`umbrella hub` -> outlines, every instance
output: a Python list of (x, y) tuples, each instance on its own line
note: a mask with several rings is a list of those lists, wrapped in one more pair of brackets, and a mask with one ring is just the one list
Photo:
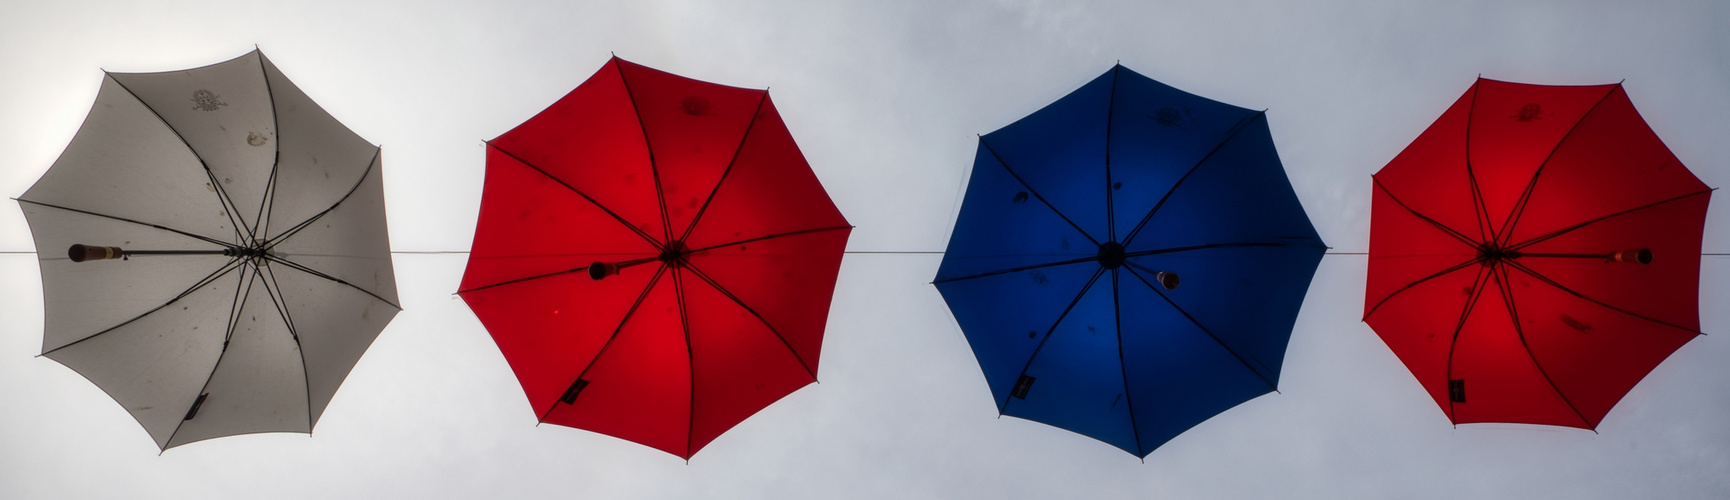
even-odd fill
[(1125, 251), (1121, 244), (1114, 241), (1101, 244), (1096, 257), (1100, 265), (1107, 269), (1115, 269), (1119, 267), (1123, 264), (1125, 257)]
[(1486, 242), (1480, 244), (1478, 250), (1478, 257), (1487, 265), (1491, 265), (1498, 264), (1504, 261), (1520, 258), (1521, 254), (1518, 250), (1512, 250), (1494, 242)]
[(685, 263), (687, 258), (690, 253), (688, 247), (681, 241), (675, 241), (670, 243), (663, 249), (662, 253), (657, 256), (657, 260), (661, 261), (672, 267), (680, 267)]

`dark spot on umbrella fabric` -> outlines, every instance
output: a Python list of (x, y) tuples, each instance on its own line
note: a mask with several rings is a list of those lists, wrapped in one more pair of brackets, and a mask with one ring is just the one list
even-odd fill
[(1470, 296), (1472, 293), (1472, 286), (1463, 286), (1461, 290), (1462, 296)]
[(1541, 119), (1540, 115), (1542, 108), (1538, 103), (1528, 103), (1519, 108), (1513, 118), (1521, 122), (1529, 122)]
[(1566, 314), (1561, 314), (1559, 317), (1562, 322), (1569, 327), (1582, 333), (1588, 333), (1593, 328), (1590, 324), (1582, 322)]
[(267, 141), (266, 137), (255, 132), (250, 132), (247, 137), (246, 140), (249, 145), (255, 147), (264, 145)]
[(1029, 275), (1034, 279), (1036, 283), (1040, 285), (1044, 285), (1049, 283), (1049, 278), (1041, 272), (1037, 270), (1029, 271)]
[(1024, 203), (1029, 199), (1029, 194), (1025, 191), (1020, 191), (1012, 198), (1012, 202), (1017, 204)]
[(1037, 337), (1037, 332), (1035, 331), (1029, 331), (1028, 336), (1028, 338), (1032, 339)]
[(1121, 190), (1123, 186), (1123, 182), (1115, 182), (1112, 186), (1114, 190)]
[(1160, 124), (1169, 127), (1173, 127), (1178, 125), (1182, 119), (1182, 114), (1176, 109), (1169, 107), (1165, 107), (1158, 110), (1154, 118)]
[(681, 106), (686, 114), (694, 116), (701, 116), (707, 114), (712, 108), (712, 104), (707, 98), (700, 96), (690, 96), (685, 98), (681, 102)]

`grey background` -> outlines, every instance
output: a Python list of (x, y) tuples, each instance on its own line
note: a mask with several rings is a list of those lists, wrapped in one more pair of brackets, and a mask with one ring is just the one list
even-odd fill
[[(804, 153), (855, 230), (852, 250), (942, 250), (979, 134), (996, 129), (1080, 86), (1117, 62), (1176, 87), (1241, 106), (1266, 109), (1282, 159), (1321, 236), (1340, 251), (1365, 250), (1371, 175), (1468, 89), (1475, 76), (1536, 83), (1593, 84), (1623, 81), (1635, 105), (1677, 156), (1710, 186), (1730, 181), (1730, 3), (1573, 1), (1079, 2), (1070, 1), (642, 2), (547, 4), (535, 2), (2, 2), (0, 18), (0, 193), (17, 197), (53, 162), (85, 117), (105, 69), (120, 72), (182, 69), (229, 59), (259, 46), (302, 89), (361, 136), (382, 146), (392, 242), (396, 250), (467, 250), (485, 161), (481, 143), (520, 123), (590, 76), (612, 53), (651, 67), (734, 86), (768, 87)], [(43, 310), (34, 256), (9, 252), (0, 262), (0, 498), (229, 497), (1086, 498), (1725, 498), (1730, 490), (1730, 348), (1719, 334), (1698, 338), (1661, 365), (1609, 414), (1597, 431), (1491, 423), (1453, 427), (1393, 355), (1362, 322), (1363, 256), (1324, 258), (1294, 332), (1279, 393), (1253, 400), (1196, 427), (1152, 453), (1145, 462), (1089, 438), (997, 414), (965, 341), (929, 282), (938, 256), (848, 255), (843, 265), (828, 330), (820, 379), (727, 432), (690, 461), (610, 437), (536, 422), (507, 365), (473, 315), (454, 296), (463, 255), (398, 255), (396, 263), (405, 311), (385, 330), (336, 396), (313, 435), (263, 434), (206, 441), (158, 455), (151, 441), (123, 409), (68, 368), (38, 357)], [(1702, 326), (1710, 334), (1725, 332), (1730, 258), (1709, 257), (1702, 266)], [(31, 238), (19, 210), (0, 208), (0, 251), (31, 252)], [(1725, 204), (1719, 199), (1708, 218), (1705, 250), (1730, 253)]]

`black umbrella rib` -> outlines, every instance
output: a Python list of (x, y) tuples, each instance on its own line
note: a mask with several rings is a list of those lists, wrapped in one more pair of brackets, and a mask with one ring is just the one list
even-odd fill
[(1383, 192), (1386, 196), (1408, 212), (1445, 233), (1453, 237), (1469, 247), (1474, 249), (1478, 247), (1479, 243), (1462, 233), (1416, 211), (1397, 198), (1393, 193), (1382, 184), (1378, 178), (1372, 175), (1372, 181), (1375, 187)]
[(1242, 242), (1240, 243), (1219, 243), (1158, 249), (1125, 253), (1124, 258), (1129, 258), (1152, 255), (1175, 253), (1216, 248), (1244, 248), (1267, 247), (1311, 248), (1325, 250), (1327, 246), (1318, 244), (1312, 245), (1302, 245), (1278, 242)]
[(728, 177), (733, 170), (740, 155), (754, 128), (757, 118), (768, 99), (768, 94), (765, 90), (740, 141), (738, 146), (711, 192), (700, 207), (681, 236), (675, 241), (685, 241), (691, 234)]
[(303, 381), (306, 397), (308, 430), (310, 431), (315, 420), (312, 414), (313, 405), (311, 400), (310, 379), (304, 350), (286, 300), (286, 296), (282, 293), (274, 275), (274, 270), (270, 268), (267, 260), (262, 267), (264, 274), (260, 276), (266, 278), (266, 290), (296, 345), (296, 350), (301, 360), (303, 370)]
[(1499, 237), (1511, 237), (1513, 231), (1526, 208), (1538, 182), (1548, 163), (1579, 127), (1590, 118), (1593, 112), (1604, 102), (1622, 88), (1617, 84), (1590, 108), (1575, 123), (1555, 145), (1536, 170), (1518, 201), (1512, 214), (1505, 222)]
[(1364, 314), (1363, 321), (1369, 317), (1383, 305), (1399, 294), (1418, 285), (1428, 281), (1484, 261), (1481, 257), (1475, 257), (1410, 283), (1391, 293), (1379, 301)]
[[(1277, 385), (1275, 381), (1271, 380), (1258, 369), (1244, 356), (1205, 326), (1196, 318), (1161, 291), (1159, 287), (1153, 285), (1135, 269), (1141, 265), (1131, 263), (1129, 267), (1130, 273), (1151, 290), (1175, 310), (1181, 314), (1190, 322), (1229, 353), (1243, 365), (1265, 383), (1272, 390), (1277, 390)], [(1142, 270), (1153, 271), (1144, 268)]]
[[(227, 323), (223, 344), (216, 361), (213, 365), (206, 380), (195, 395), (206, 395), (210, 382), (214, 379), (214, 375), (220, 368), (222, 363), (225, 359), (229, 344), (242, 311), (250, 296), (251, 289), (257, 277), (252, 275), (250, 280), (248, 274), (243, 271), (240, 279), (246, 283), (244, 287), (237, 286), (236, 302), (231, 307), (230, 317)], [(178, 433), (191, 418), (187, 418), (176, 423), (176, 428), (164, 442), (164, 448), (171, 446)], [(242, 287), (246, 292), (241, 293)], [(195, 401), (194, 406), (199, 405)], [(191, 415), (190, 407), (188, 414)]]
[[(1113, 67), (1111, 88), (1108, 94), (1107, 116), (1105, 136), (1104, 164), (1105, 170), (1105, 192), (1107, 223), (1109, 241), (1117, 241), (1115, 222), (1115, 216), (1112, 173), (1111, 164), (1112, 151), (1111, 144), (1113, 119), (1115, 108), (1115, 89), (1122, 66), (1118, 64)], [(1138, 445), (1139, 449), (1139, 438), (1137, 438)], [(1115, 270), (1113, 274), (1115, 280)]]
[(274, 212), (275, 193), (281, 156), (281, 141), (282, 131), (268, 71), (266, 69), (268, 61), (259, 50), (255, 50), (259, 57), (260, 63), (261, 78), (264, 84), (268, 99), (271, 103), (272, 129), (276, 136), (273, 145), (274, 151), (271, 170), (264, 200), (261, 200), (260, 210), (248, 243), (256, 240), (258, 234), (268, 235), (268, 217)]
[[(1052, 336), (1056, 328), (1087, 293), (1097, 280), (1105, 273), (1106, 269), (1102, 265), (1092, 276), (1056, 319), (1029, 356), (1016, 380), (1026, 376), (1026, 372), (1037, 358), (1037, 356)], [(1009, 395), (1005, 394), (1002, 401), (999, 405), (1000, 415), (1007, 413), (1007, 406), (1013, 398)]]
[(715, 245), (689, 250), (686, 252), (693, 253), (707, 251), (730, 246), (744, 244), (766, 240), (812, 233), (841, 230), (850, 230), (854, 226), (833, 226), (829, 227), (802, 230), (780, 233)]
[(993, 149), (983, 136), (979, 136), (980, 143), (1008, 173), (1020, 183), (1032, 196), (1050, 209), (1054, 213), (1097, 246), (1101, 243), (1082, 228), (1061, 212), (1009, 166), (1006, 160)]
[(1537, 359), (1525, 337), (1513, 295), (1511, 285), (1508, 281), (1508, 274), (1505, 267), (1497, 266), (1494, 272), (1497, 285), (1503, 297), (1503, 301), (1509, 315), (1518, 339), (1534, 366), (1549, 385), (1563, 401), (1582, 421), (1590, 429), (1596, 425), (1588, 419), (1566, 395), (1542, 366)]
[(1251, 123), (1256, 120), (1265, 118), (1265, 110), (1244, 118), (1234, 125), (1227, 136), (1211, 150), (1201, 158), (1173, 184), (1161, 198), (1124, 238), (1123, 245), (1128, 246), (1158, 211), (1171, 197), (1181, 185), (1213, 156), (1220, 151)]
[(196, 282), (189, 288), (162, 304), (113, 326), (66, 344), (44, 351), (40, 356), (45, 356), (52, 353), (116, 330), (167, 307), (172, 304), (204, 287), (237, 268), (237, 263), (244, 262), (240, 259), (235, 258)]
[(681, 275), (678, 269), (674, 269), (671, 273), (680, 320), (681, 328), (684, 337), (687, 353), (689, 389), (689, 398), (686, 449), (684, 456), (688, 458), (692, 454), (691, 445), (693, 440), (697, 398), (696, 375), (696, 370), (694, 358), (694, 347), (691, 340), (691, 331), (689, 325), (689, 315), (686, 304)]
[[(1475, 277), (1471, 295), (1467, 300), (1464, 305), (1451, 338), (1445, 368), (1445, 376), (1450, 384), (1453, 379), (1452, 374), (1452, 363), (1460, 335), (1466, 322), (1483, 292), (1485, 279), (1491, 274), (1490, 270), (1491, 266), (1482, 266)], [(1453, 398), (1449, 397), (1447, 415), (1451, 423), (1457, 425)]]
[(1474, 214), (1477, 220), (1477, 228), (1480, 233), (1480, 240), (1496, 241), (1494, 228), (1490, 227), (1488, 211), (1475, 176), (1471, 161), (1471, 127), (1475, 111), (1475, 104), (1482, 78), (1471, 87), (1472, 98), (1468, 108), (1468, 114), (1465, 128), (1464, 149), (1465, 165), (1474, 205)]
[(368, 295), (385, 303), (399, 310), (403, 310), (401, 306), (370, 291), (336, 277), (327, 274), (298, 263), (273, 255), (265, 254), (265, 258), (269, 261), (279, 263), (290, 268), (298, 270), (314, 276), (347, 286)]
[(1136, 442), (1137, 454), (1140, 455), (1144, 450), (1139, 434), (1138, 422), (1135, 416), (1133, 401), (1124, 353), (1123, 342), (1123, 330), (1121, 318), (1121, 305), (1119, 295), (1119, 272), (1114, 267), (1111, 271), (1114, 325), (1117, 337), (1117, 347), (1121, 376), (1124, 389), (1123, 398), (1129, 414), (1132, 430), (1132, 434)]
[[(572, 381), (573, 386), (577, 380), (582, 380), (588, 371), (593, 367), (621, 333), (624, 326), (639, 308), (656, 285), (661, 277), (666, 273), (668, 266), (664, 265), (658, 267), (656, 272), (632, 305), (621, 319), (618, 326), (608, 339)], [(551, 405), (540, 415), (538, 422), (545, 422), (550, 413), (558, 408), (559, 400), (555, 399)]]
[(703, 281), (711, 286), (761, 322), (769, 331), (775, 335), (811, 377), (815, 381), (817, 377), (814, 370), (810, 366), (791, 345), (789, 341), (771, 324), (758, 312), (736, 296), (715, 280), (692, 264), (687, 263), (686, 268)]
[(184, 146), (195, 156), (206, 173), (212, 188), (217, 194), (225, 216), (229, 218), (237, 239), (246, 237), (241, 228), (247, 227), (238, 218), (237, 207), (227, 193), (220, 180), (216, 178), (208, 163), (196, 149), (191, 146), (189, 141), (158, 112), (127, 86), (109, 73), (104, 71), (106, 77), (112, 80), (160, 120), (162, 124), (179, 138)]
[(148, 223), (126, 218), (56, 205), (23, 199), (14, 199), (20, 202), (94, 216), (130, 223), (174, 233), (225, 247), (232, 247), (232, 244), (204, 236), (159, 225)]
[(1032, 265), (959, 277), (937, 280), (932, 284), (941, 284), (972, 279), (980, 278), (1025, 271), (1057, 266), (1073, 264), (1096, 261), (1098, 256), (1088, 256), (1069, 260), (1043, 264)]
[(1614, 306), (1600, 300), (1587, 296), (1543, 275), (1515, 260), (1508, 260), (1504, 262), (1526, 274), (1571, 295), (1614, 311), (1622, 313), (1632, 317), (1664, 325), (1698, 335), (1704, 334), (1701, 331), (1647, 316)]
[(1519, 250), (1605, 220), (1646, 209), (1692, 197), (1711, 193), (1714, 189), (1710, 188), (1703, 190), (1686, 194), (1595, 218), (1590, 220), (1536, 237), (1507, 247), (1511, 250)]
[(266, 249), (271, 248), (301, 231), (337, 208), (357, 191), (373, 173), (375, 165), (379, 164), (379, 158), (382, 148), (375, 147), (374, 155), (367, 163), (367, 167), (354, 185), (340, 198), (330, 206), (289, 229), (282, 234), (269, 239), (265, 244)]
[(633, 115), (636, 117), (643, 135), (645, 147), (655, 185), (657, 198), (661, 221), (663, 225), (663, 236), (668, 244), (672, 242), (670, 219), (668, 213), (661, 179), (659, 175), (651, 140), (645, 123), (642, 118), (641, 110), (637, 103), (619, 60), (615, 57), (612, 62), (616, 70), (633, 108)]
[(624, 226), (632, 231), (659, 251), (663, 246), (660, 241), (651, 236), (619, 215), (603, 205), (593, 198), (570, 184), (511, 152), (487, 142), (488, 146), (510, 157), (519, 163), (535, 171), (566, 188), (586, 200)]

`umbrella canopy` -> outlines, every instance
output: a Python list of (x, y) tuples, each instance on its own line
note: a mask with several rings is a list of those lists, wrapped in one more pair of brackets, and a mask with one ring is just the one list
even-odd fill
[(161, 449), (226, 435), (262, 432), (310, 432), (358, 359), (399, 309), (386, 231), (379, 150), (347, 129), (296, 88), (271, 62), (256, 51), (236, 59), (196, 69), (158, 73), (107, 73), (89, 116), (63, 154), (35, 185), (19, 198), (38, 248), (46, 308), (43, 354), (75, 370), (106, 391), (142, 424)]
[(527, 122), (488, 143), (486, 176), (476, 236), (459, 293), (487, 328), (517, 376), (539, 421), (581, 428), (637, 442), (686, 458), (753, 413), (815, 380), (828, 308), (850, 226), (835, 208), (798, 149), (766, 91), (736, 88), (689, 79), (614, 58), (576, 89)]
[(1365, 319), (1417, 378), (1453, 423), (1508, 422), (1595, 428), (1614, 404), (1667, 355), (1700, 333), (1697, 302), (1701, 239), (1710, 190), (1683, 166), (1643, 121), (1621, 85), (1549, 86), (1480, 79), (1394, 160), (1375, 175)]
[(976, 354), (1001, 414), (1039, 421), (1091, 436), (1142, 457), (1183, 431), (1231, 407), (1275, 389), (1291, 329), (1310, 280), (1325, 249), (1295, 195), (1273, 146), (1265, 114), (1188, 94), (1118, 66), (1060, 100), (1000, 130), (982, 136), (962, 208), (935, 282)]

